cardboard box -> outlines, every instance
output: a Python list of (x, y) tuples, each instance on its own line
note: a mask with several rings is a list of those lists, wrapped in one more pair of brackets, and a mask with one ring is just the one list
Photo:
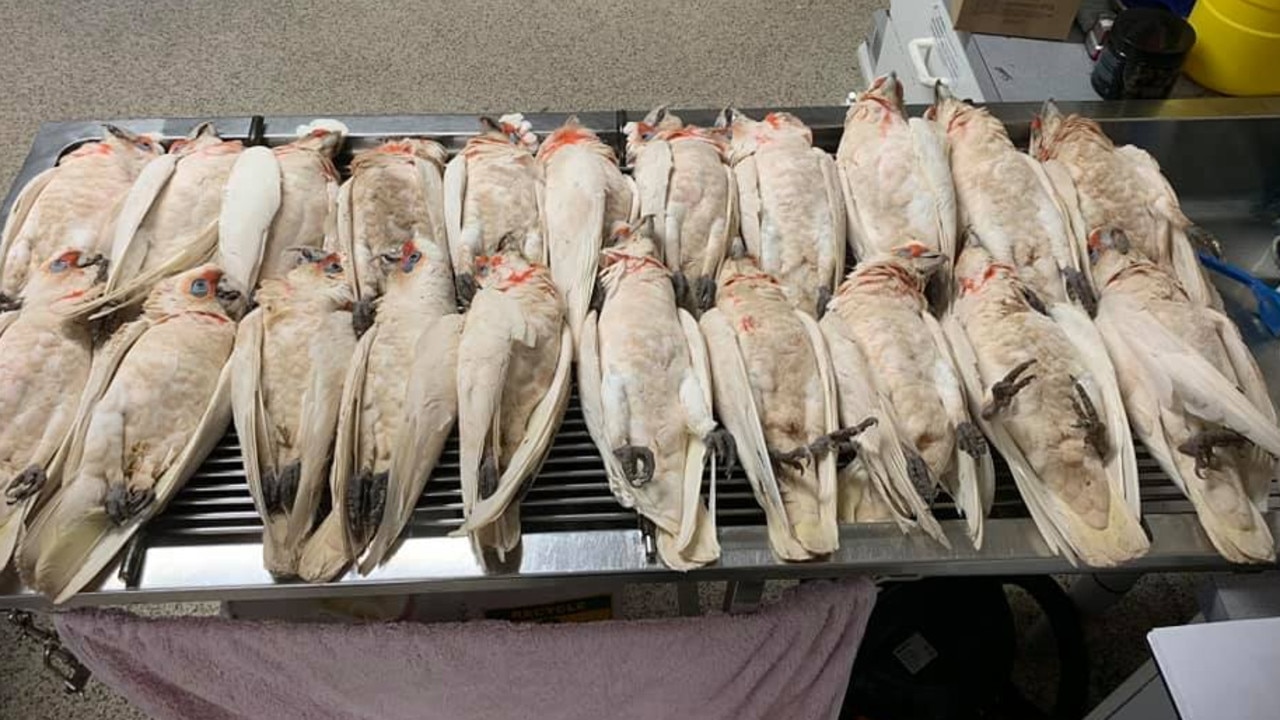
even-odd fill
[(1066, 39), (1082, 0), (952, 0), (952, 19), (956, 29), (976, 33), (1059, 40)]

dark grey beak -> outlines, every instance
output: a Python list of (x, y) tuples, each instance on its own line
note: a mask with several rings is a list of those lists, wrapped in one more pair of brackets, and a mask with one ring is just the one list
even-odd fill
[(225, 303), (232, 302), (237, 302), (243, 297), (243, 293), (233, 287), (224, 276), (218, 283), (216, 291), (216, 297), (221, 301)]
[(299, 265), (303, 262), (311, 263), (318, 262), (322, 260), (330, 254), (319, 248), (308, 246), (296, 246), (288, 248), (288, 250), (299, 253)]
[(944, 81), (940, 78), (935, 81), (934, 88), (935, 105), (947, 100), (954, 99), (954, 95)]

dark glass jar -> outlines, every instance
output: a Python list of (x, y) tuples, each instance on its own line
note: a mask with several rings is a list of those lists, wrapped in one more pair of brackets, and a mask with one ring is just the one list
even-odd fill
[(1132, 8), (1121, 13), (1116, 19), (1092, 73), (1091, 80), (1094, 90), (1105, 99), (1156, 99), (1168, 97), (1178, 77), (1188, 53), (1195, 42), (1195, 31), (1186, 20), (1167, 10), (1156, 8)]

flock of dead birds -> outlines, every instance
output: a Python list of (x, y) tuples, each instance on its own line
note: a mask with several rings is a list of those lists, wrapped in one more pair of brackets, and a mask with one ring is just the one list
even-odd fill
[[(785, 561), (818, 558), (838, 548), (840, 523), (886, 521), (948, 541), (928, 507), (939, 487), (953, 497), (977, 546), (994, 487), (990, 443), (1008, 462), (1023, 499), (1049, 547), (1073, 561), (1105, 567), (1143, 555), (1150, 543), (1140, 524), (1134, 434), (1190, 499), (1214, 547), (1234, 562), (1274, 561), (1276, 547), (1262, 514), (1280, 442), (1275, 413), (1257, 366), (1200, 270), (1187, 235), (1194, 231), (1152, 157), (1134, 147), (1115, 147), (1092, 121), (1046, 107), (1023, 154), (988, 112), (943, 95), (924, 117), (907, 119), (896, 78), (881, 78), (850, 107), (836, 157), (812, 146), (810, 129), (784, 112), (757, 121), (728, 110), (714, 128), (691, 127), (662, 108), (627, 128), (628, 176), (609, 147), (572, 119), (540, 142), (519, 114), (486, 123), (453, 159), (431, 139), (395, 139), (356, 155), (344, 184), (332, 163), (346, 129), (331, 120), (300, 127), (295, 142), (268, 149), (220, 139), (207, 123), (169, 146), (112, 127), (25, 186), (4, 226), (0, 269), (5, 311), (0, 317), (0, 563), (12, 559), (27, 585), (61, 602), (92, 581), (139, 527), (165, 506), (234, 422), (254, 503), (264, 522), (264, 564), (276, 576), (331, 580), (353, 563), (365, 574), (387, 558), (457, 423), (466, 534), (480, 553), (507, 554), (520, 542), (519, 499), (539, 469), (565, 411), (574, 371), (585, 418), (618, 500), (651, 521), (662, 561), (681, 570), (717, 560), (715, 519), (703, 503), (704, 465), (740, 462), (764, 511), (773, 552)], [(844, 277), (846, 245), (860, 262)]]

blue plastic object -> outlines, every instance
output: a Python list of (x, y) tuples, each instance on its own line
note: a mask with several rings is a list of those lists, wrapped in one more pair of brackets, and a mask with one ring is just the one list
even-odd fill
[(1201, 263), (1210, 269), (1247, 287), (1257, 302), (1257, 313), (1262, 323), (1273, 337), (1280, 337), (1280, 292), (1243, 269), (1225, 262), (1204, 251), (1200, 251), (1198, 255)]

